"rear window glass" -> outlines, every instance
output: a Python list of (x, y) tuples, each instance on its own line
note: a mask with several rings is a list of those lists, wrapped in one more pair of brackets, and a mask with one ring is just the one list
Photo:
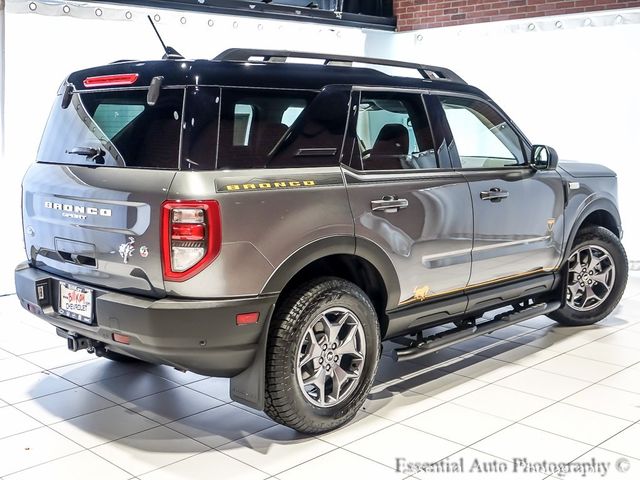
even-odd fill
[(93, 119), (108, 138), (112, 138), (133, 121), (143, 112), (145, 107), (142, 105), (118, 104), (109, 104), (105, 103), (97, 106)]
[(74, 94), (69, 108), (61, 109), (61, 97), (57, 97), (44, 132), (37, 158), (38, 162), (86, 165), (98, 165), (126, 167), (178, 169), (180, 130), (184, 90), (163, 90), (155, 106), (149, 106), (146, 102), (147, 90), (125, 90)]

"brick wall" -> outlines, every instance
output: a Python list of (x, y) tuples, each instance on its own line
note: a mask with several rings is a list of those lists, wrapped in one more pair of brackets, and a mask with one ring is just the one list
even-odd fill
[(584, 0), (568, 1), (546, 0), (398, 0), (393, 0), (394, 14), (397, 18), (397, 26), (400, 31), (484, 22), (585, 12), (621, 8), (640, 7), (640, 1), (608, 0)]

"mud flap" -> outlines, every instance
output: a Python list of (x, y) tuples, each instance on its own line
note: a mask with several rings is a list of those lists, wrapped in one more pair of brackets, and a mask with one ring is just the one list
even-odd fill
[(266, 371), (266, 357), (267, 345), (271, 316), (275, 305), (271, 305), (267, 317), (267, 322), (262, 331), (254, 359), (249, 367), (237, 375), (231, 378), (230, 383), (230, 397), (237, 402), (260, 411), (264, 410), (265, 381)]

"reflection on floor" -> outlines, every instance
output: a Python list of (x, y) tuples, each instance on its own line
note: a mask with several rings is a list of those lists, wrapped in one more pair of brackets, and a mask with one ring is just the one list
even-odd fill
[(0, 299), (0, 478), (12, 479), (173, 479), (330, 479), (479, 478), (504, 479), (582, 478), (582, 469), (564, 477), (559, 471), (553, 477), (550, 463), (578, 461), (576, 468), (593, 468), (586, 478), (640, 478), (640, 275), (634, 274), (619, 310), (597, 326), (573, 329), (561, 328), (543, 316), (410, 362), (395, 364), (389, 355), (394, 345), (386, 343), (374, 391), (354, 421), (340, 430), (315, 437), (305, 437), (229, 400), (227, 381), (142, 364), (122, 365), (82, 353), (69, 353), (52, 328), (21, 310), (14, 295)]

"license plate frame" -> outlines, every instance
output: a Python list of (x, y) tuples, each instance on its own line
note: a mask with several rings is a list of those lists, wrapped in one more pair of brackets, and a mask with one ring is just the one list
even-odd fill
[(68, 318), (87, 324), (92, 324), (94, 316), (94, 292), (92, 289), (67, 282), (59, 282), (58, 309), (58, 313)]

